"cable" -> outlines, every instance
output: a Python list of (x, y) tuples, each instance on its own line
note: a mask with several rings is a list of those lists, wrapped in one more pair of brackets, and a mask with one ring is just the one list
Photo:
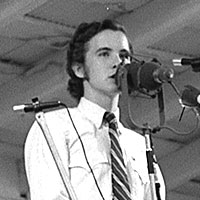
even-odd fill
[(181, 98), (181, 96), (180, 92), (176, 86), (172, 81), (167, 82), (169, 83), (174, 90), (178, 97)]
[(67, 111), (71, 121), (74, 128), (74, 130), (75, 130), (81, 144), (83, 151), (85, 159), (89, 168), (91, 172), (96, 185), (99, 192), (103, 200), (105, 200), (105, 199), (98, 184), (97, 180), (95, 176), (92, 168), (89, 162), (87, 157), (85, 148), (82, 140), (79, 133), (78, 132), (78, 131), (75, 125), (69, 110), (67, 106), (63, 103), (60, 104), (65, 107)]
[(197, 130), (199, 125), (199, 120), (200, 119), (196, 118), (196, 124), (194, 128), (190, 131), (186, 132), (182, 132), (175, 129), (171, 127), (167, 126), (159, 126), (152, 128), (151, 132), (154, 134), (162, 130), (163, 129), (164, 129), (168, 130), (177, 135), (182, 136), (188, 135), (191, 134)]

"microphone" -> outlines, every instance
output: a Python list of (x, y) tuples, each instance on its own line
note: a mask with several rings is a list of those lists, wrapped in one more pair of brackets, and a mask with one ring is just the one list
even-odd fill
[(149, 91), (155, 90), (159, 88), (162, 84), (162, 83), (172, 81), (170, 80), (174, 77), (174, 73), (173, 69), (169, 68), (165, 68), (154, 62), (140, 63), (133, 62), (130, 64), (128, 64), (124, 66), (127, 70), (127, 78), (128, 86), (131, 91), (134, 90), (145, 89)]
[(13, 110), (16, 111), (31, 112), (38, 112), (44, 109), (46, 109), (55, 108), (60, 106), (63, 104), (59, 101), (54, 101), (50, 102), (42, 102), (30, 103), (26, 104), (18, 105), (13, 106)]
[(195, 72), (200, 72), (200, 58), (191, 58), (193, 59), (187, 58), (183, 58), (179, 59), (173, 59), (172, 61), (174, 66), (179, 66), (190, 65), (192, 66), (192, 70)]
[(200, 109), (200, 90), (199, 90), (194, 87), (190, 85), (185, 85), (187, 86), (183, 86), (186, 88), (182, 91), (181, 98), (181, 102), (184, 106), (193, 107), (199, 107)]
[(192, 63), (193, 61), (194, 63), (194, 59), (182, 58), (180, 59), (173, 59), (172, 61), (174, 66), (180, 66), (187, 65), (191, 65)]

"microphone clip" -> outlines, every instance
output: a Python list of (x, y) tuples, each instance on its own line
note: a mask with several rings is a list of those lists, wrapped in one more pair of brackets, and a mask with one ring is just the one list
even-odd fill
[(32, 103), (34, 112), (36, 113), (42, 111), (41, 107), (40, 106), (40, 102), (38, 97), (34, 97), (36, 98), (32, 98)]

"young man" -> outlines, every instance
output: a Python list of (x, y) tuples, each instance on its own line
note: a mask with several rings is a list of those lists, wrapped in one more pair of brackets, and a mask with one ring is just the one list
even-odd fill
[[(124, 196), (124, 192), (118, 191), (124, 188), (123, 181), (119, 178), (121, 182), (117, 186), (112, 178), (123, 173), (127, 180), (127, 196), (126, 200), (130, 199), (135, 200), (150, 200), (150, 188), (147, 167), (145, 143), (143, 136), (131, 130), (124, 128), (119, 121), (119, 114), (118, 101), (120, 93), (115, 81), (114, 77), (120, 64), (130, 63), (131, 59), (129, 55), (133, 52), (125, 32), (124, 28), (120, 25), (110, 20), (105, 20), (102, 22), (84, 23), (79, 26), (70, 43), (67, 56), (67, 70), (70, 76), (69, 85), (69, 91), (73, 97), (78, 100), (78, 107), (69, 109), (73, 122), (65, 109), (49, 112), (45, 114), (48, 126), (59, 152), (61, 158), (75, 192), (78, 200), (106, 200), (119, 199), (118, 194)], [(55, 164), (39, 126), (35, 123), (28, 134), (25, 146), (25, 159), (26, 169), (30, 190), (32, 200), (52, 200), (69, 199), (68, 195), (64, 187)], [(104, 117), (106, 112), (114, 113), (117, 121), (119, 132), (118, 137), (121, 151), (123, 156), (122, 161), (125, 172), (113, 168), (111, 150), (110, 126)], [(162, 186), (160, 191), (163, 200), (165, 197), (165, 191), (162, 177), (159, 170), (158, 177)], [(114, 171), (117, 171), (117, 175), (113, 175)], [(77, 132), (73, 126), (74, 122)], [(121, 200), (126, 198), (119, 198)]]

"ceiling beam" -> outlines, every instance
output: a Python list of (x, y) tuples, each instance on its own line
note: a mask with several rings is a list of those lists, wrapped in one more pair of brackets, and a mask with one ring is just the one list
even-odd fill
[(71, 38), (75, 30), (75, 27), (68, 25), (60, 23), (61, 24), (57, 23), (51, 22), (44, 19), (40, 19), (33, 17), (35, 16), (27, 15), (23, 15), (25, 16), (20, 16), (19, 15), (18, 20), (38, 26), (44, 27), (44, 28), (49, 30), (54, 33), (55, 32), (61, 32), (61, 31), (63, 32), (63, 36), (65, 36)]
[(4, 84), (9, 81), (23, 73), (24, 70), (22, 66), (18, 66), (11, 63), (7, 63), (3, 61), (0, 58), (0, 85), (3, 84)]
[(137, 51), (138, 48), (144, 48), (158, 41), (169, 34), (173, 33), (178, 30), (189, 24), (194, 17), (199, 15), (200, 9), (200, 1), (192, 0), (161, 0), (155, 0), (150, 3), (136, 10), (129, 14), (123, 15), (117, 19), (124, 24), (127, 29), (131, 34), (130, 37)]
[(25, 14), (38, 7), (47, 2), (48, 0), (12, 0), (8, 0), (0, 4), (1, 5), (0, 14), (0, 27), (4, 27), (10, 23), (14, 21), (15, 21), (18, 16), (21, 16)]

